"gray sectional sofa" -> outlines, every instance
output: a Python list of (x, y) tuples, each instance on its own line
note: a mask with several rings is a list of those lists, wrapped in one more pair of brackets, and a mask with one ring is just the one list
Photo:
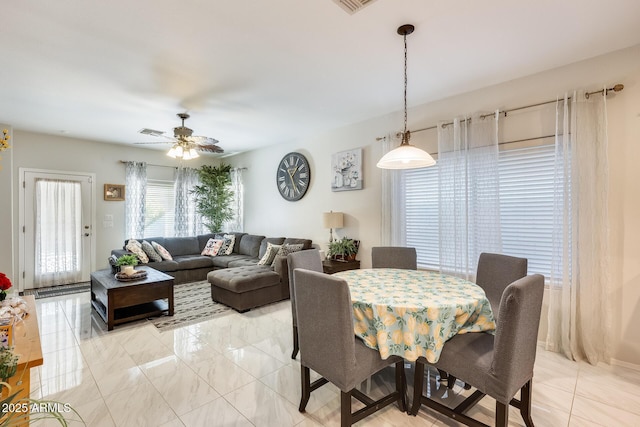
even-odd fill
[[(150, 262), (145, 265), (173, 276), (176, 284), (202, 280), (208, 280), (212, 286), (212, 299), (230, 306), (239, 311), (244, 311), (270, 303), (289, 298), (289, 281), (286, 257), (278, 257), (273, 267), (258, 265), (258, 262), (266, 252), (268, 243), (279, 245), (285, 243), (295, 244), (303, 243), (303, 250), (313, 247), (310, 239), (278, 238), (270, 238), (260, 235), (234, 232), (224, 234), (232, 234), (236, 236), (232, 254), (212, 257), (200, 255), (210, 238), (220, 238), (222, 234), (208, 234), (191, 237), (178, 237), (168, 238), (160, 237), (140, 239), (150, 242), (154, 241), (163, 246), (172, 256), (173, 260), (164, 260), (160, 262)], [(131, 253), (123, 248), (110, 251), (112, 255), (118, 256)]]

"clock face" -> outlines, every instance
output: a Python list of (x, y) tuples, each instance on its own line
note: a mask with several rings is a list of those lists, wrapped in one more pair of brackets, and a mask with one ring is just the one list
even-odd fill
[(280, 162), (277, 169), (277, 186), (280, 193), (283, 198), (289, 201), (296, 201), (301, 199), (305, 194), (308, 188), (310, 181), (310, 170), (308, 161), (301, 153), (292, 152), (285, 155)]

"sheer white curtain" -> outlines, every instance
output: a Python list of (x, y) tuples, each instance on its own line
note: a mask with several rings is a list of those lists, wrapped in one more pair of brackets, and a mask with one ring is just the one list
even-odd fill
[(36, 179), (36, 209), (35, 240), (36, 244), (35, 253), (35, 271), (34, 286), (39, 287), (75, 283), (81, 281), (82, 231), (82, 217), (81, 184), (75, 181)]
[(126, 162), (125, 167), (125, 182), (126, 186), (125, 197), (125, 238), (140, 238), (144, 237), (147, 175), (145, 162)]
[(243, 168), (233, 168), (230, 173), (231, 179), (231, 187), (233, 195), (232, 206), (233, 215), (232, 219), (225, 223), (223, 227), (224, 230), (230, 231), (243, 232), (244, 214), (243, 208), (244, 204)]
[(175, 183), (174, 182), (175, 200), (174, 233), (176, 237), (194, 236), (199, 234), (203, 234), (203, 227), (201, 215), (197, 213), (195, 197), (192, 193), (193, 188), (200, 183), (199, 175), (197, 169), (181, 167), (177, 169)]
[[(382, 202), (381, 211), (381, 246), (406, 246), (405, 219), (404, 210), (405, 206), (402, 171), (396, 170), (381, 169), (382, 186), (381, 191)], [(383, 140), (382, 144), (383, 148), (381, 157), (393, 149), (398, 147), (400, 143), (400, 139), (397, 133), (389, 133)]]
[(556, 127), (556, 167), (555, 182), (553, 256), (549, 300), (549, 323), (546, 349), (562, 352), (570, 359), (584, 359), (593, 364), (610, 359), (609, 338), (612, 334), (609, 299), (610, 281), (608, 262), (608, 204), (607, 200), (608, 178), (606, 96), (593, 95), (587, 99), (583, 91), (578, 91), (558, 101)]
[(439, 213), (440, 243), (440, 272), (470, 279), (474, 276), (480, 252), (502, 252), (500, 221), (498, 157), (498, 112), (486, 116), (476, 114), (471, 117), (454, 119), (452, 124), (440, 123), (438, 127)]

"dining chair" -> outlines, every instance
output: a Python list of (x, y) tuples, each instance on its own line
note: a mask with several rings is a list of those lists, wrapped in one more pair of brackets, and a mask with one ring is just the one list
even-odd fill
[(506, 255), (491, 253), (481, 253), (479, 257), (475, 283), (483, 288), (492, 308), (496, 322), (499, 315), (500, 302), (503, 293), (506, 287), (513, 282), (527, 275), (527, 270), (528, 260), (525, 258), (520, 258)]
[[(544, 287), (544, 277), (536, 273), (517, 280), (506, 287), (500, 302), (499, 314), (495, 335), (487, 333), (469, 333), (456, 335), (445, 343), (439, 359), (434, 366), (450, 373), (476, 389), (476, 391), (452, 409), (422, 394), (426, 359), (420, 357), (416, 364), (414, 383), (414, 399), (410, 413), (415, 416), (423, 404), (465, 425), (477, 427), (486, 425), (464, 414), (486, 395), (495, 399), (495, 427), (506, 427), (508, 423), (509, 405), (518, 408), (527, 427), (533, 427), (533, 421), (531, 416), (532, 382), (538, 332)], [(513, 398), (520, 389), (520, 400)]]
[[(406, 411), (406, 382), (403, 359), (395, 355), (383, 360), (379, 352), (366, 346), (363, 341), (355, 337), (354, 328), (352, 303), (347, 282), (331, 275), (300, 269), (294, 269), (294, 281), (300, 350), (302, 394), (299, 411), (304, 412), (312, 391), (331, 381), (341, 392), (341, 427), (349, 426), (396, 401), (401, 411)], [(395, 363), (395, 390), (375, 401), (356, 388), (360, 384), (370, 376)], [(363, 403), (364, 407), (351, 413), (352, 396)], [(312, 369), (323, 377), (310, 383), (310, 369)]]
[(417, 270), (417, 258), (416, 249), (411, 247), (398, 247), (386, 246), (384, 247), (372, 247), (372, 268), (389, 268), (410, 269)]
[(320, 272), (324, 271), (323, 270), (322, 260), (318, 249), (310, 249), (291, 253), (287, 256), (288, 274), (289, 281), (290, 297), (292, 312), (293, 344), (293, 350), (291, 358), (295, 359), (299, 351), (295, 296), (293, 290), (294, 282), (294, 276), (293, 271), (298, 268)]

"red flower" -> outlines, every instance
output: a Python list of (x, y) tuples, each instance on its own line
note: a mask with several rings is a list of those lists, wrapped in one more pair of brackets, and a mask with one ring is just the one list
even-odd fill
[(11, 288), (12, 284), (10, 280), (4, 273), (0, 273), (0, 290), (5, 291)]

